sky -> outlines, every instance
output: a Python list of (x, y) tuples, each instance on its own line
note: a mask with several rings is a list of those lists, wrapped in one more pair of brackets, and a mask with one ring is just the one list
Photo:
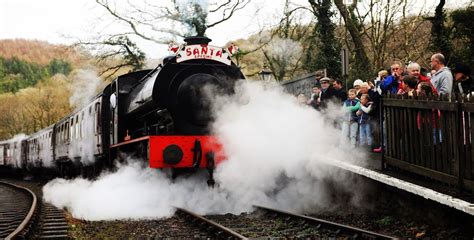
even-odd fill
[[(52, 43), (61, 43), (66, 44), (75, 43), (77, 39), (86, 40), (92, 38), (97, 29), (115, 29), (119, 25), (111, 25), (100, 26), (103, 21), (103, 17), (108, 15), (92, 0), (0, 0), (0, 39), (13, 39), (18, 38), (43, 40)], [(244, 38), (256, 32), (262, 28), (276, 23), (281, 15), (284, 1), (264, 0), (251, 0), (250, 4), (243, 10), (239, 11), (228, 21), (208, 30), (207, 35), (213, 40), (212, 45), (222, 46), (228, 42), (240, 38)], [(141, 40), (136, 42), (149, 58), (157, 58), (167, 54), (167, 46)], [(473, 0), (447, 0), (447, 6), (459, 6)], [(307, 0), (293, 0), (294, 4), (307, 5)], [(439, 1), (427, 0), (432, 4)]]
[[(79, 39), (84, 40), (94, 37), (93, 33), (101, 28), (108, 29), (116, 27), (114, 26), (98, 26), (103, 17), (107, 15), (102, 8), (97, 5), (93, 0), (0, 0), (0, 39), (13, 39), (18, 38), (43, 40), (52, 43), (61, 43), (68, 44), (76, 42)], [(239, 12), (230, 20), (219, 26), (213, 29), (209, 29), (207, 33), (210, 38), (213, 39), (212, 45), (221, 46), (232, 40), (245, 37), (258, 31), (262, 24), (270, 19), (277, 19), (277, 17), (268, 17), (279, 11), (275, 10), (282, 7), (276, 6), (271, 9), (265, 7), (265, 13), (257, 20), (254, 15), (257, 8), (264, 8), (266, 1), (255, 1), (245, 8), (249, 10)], [(139, 40), (137, 43), (145, 52), (150, 57), (155, 58), (167, 53), (167, 46)]]

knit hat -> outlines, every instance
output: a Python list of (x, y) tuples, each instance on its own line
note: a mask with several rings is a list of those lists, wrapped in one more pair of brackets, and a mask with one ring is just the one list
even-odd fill
[(360, 86), (363, 84), (363, 81), (359, 79), (356, 79), (353, 84), (353, 87)]

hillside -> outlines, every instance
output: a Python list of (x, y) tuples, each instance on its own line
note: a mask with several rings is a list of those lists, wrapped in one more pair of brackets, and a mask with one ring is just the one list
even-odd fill
[(0, 57), (7, 59), (14, 57), (20, 60), (23, 60), (30, 63), (35, 63), (44, 66), (48, 64), (54, 59), (61, 59), (70, 63), (73, 67), (77, 67), (83, 64), (91, 57), (86, 54), (76, 49), (63, 45), (57, 45), (42, 41), (21, 39), (9, 39), (5, 40), (0, 40)]

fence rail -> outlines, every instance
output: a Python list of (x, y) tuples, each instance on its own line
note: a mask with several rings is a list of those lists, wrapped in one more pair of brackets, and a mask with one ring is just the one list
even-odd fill
[(419, 98), (415, 99), (402, 96), (391, 96), (383, 97), (383, 115), (386, 132), (386, 149), (384, 153), (384, 163), (405, 170), (452, 185), (457, 186), (461, 189), (467, 189), (474, 192), (474, 98), (469, 99), (461, 96), (454, 96), (450, 98)]

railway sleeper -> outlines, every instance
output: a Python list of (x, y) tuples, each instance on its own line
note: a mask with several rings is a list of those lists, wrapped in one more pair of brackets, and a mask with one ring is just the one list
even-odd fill
[(46, 226), (42, 228), (44, 231), (57, 230), (67, 230), (68, 228), (68, 226), (66, 225), (59, 225), (57, 226)]
[(68, 235), (60, 234), (62, 235), (55, 235), (41, 236), (37, 238), (39, 239), (55, 239), (59, 240), (66, 239), (70, 239)]

